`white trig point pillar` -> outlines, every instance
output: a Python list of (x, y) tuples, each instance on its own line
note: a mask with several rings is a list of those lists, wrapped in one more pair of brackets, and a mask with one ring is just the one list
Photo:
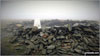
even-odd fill
[(34, 26), (38, 27), (39, 30), (41, 27), (41, 23), (40, 19), (34, 19)]

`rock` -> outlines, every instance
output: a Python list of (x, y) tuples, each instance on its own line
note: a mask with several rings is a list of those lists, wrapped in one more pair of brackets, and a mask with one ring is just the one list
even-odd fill
[(46, 47), (48, 48), (46, 49), (54, 49), (55, 47), (55, 45), (51, 45)]
[(49, 40), (55, 37), (52, 35), (48, 36), (48, 38)]
[(43, 49), (42, 52), (42, 54), (46, 54), (46, 49)]
[(79, 49), (74, 49), (74, 51), (80, 54), (85, 54)]
[(53, 50), (48, 49), (47, 52), (48, 53), (50, 54), (52, 51)]

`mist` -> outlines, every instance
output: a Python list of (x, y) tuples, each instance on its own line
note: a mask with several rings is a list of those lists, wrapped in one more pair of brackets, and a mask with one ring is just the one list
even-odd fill
[(32, 0), (28, 1), (21, 0), (23, 1), (1, 1), (1, 8), (2, 12), (1, 17), (3, 19), (11, 19), (15, 20), (13, 19), (26, 20), (41, 19), (41, 20), (46, 19), (50, 20), (53, 19), (62, 19), (67, 20), (65, 19), (74, 20), (98, 20), (100, 19), (99, 12), (99, 0), (91, 1), (93, 0), (89, 1), (84, 0), (86, 1), (79, 0), (75, 0), (77, 1), (73, 0), (69, 1), (70, 0), (64, 1), (66, 0), (61, 1), (57, 0), (59, 1), (44, 1), (46, 0), (42, 1), (38, 0), (39, 1), (34, 0), (36, 1), (30, 1)]

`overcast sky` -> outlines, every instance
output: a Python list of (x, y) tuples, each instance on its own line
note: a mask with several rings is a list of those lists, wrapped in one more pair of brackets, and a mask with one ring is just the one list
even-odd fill
[(66, 19), (81, 20), (99, 20), (100, 18), (99, 10), (100, 12), (99, 7), (99, 0), (84, 0), (86, 1), (82, 0), (84, 1), (80, 0), (75, 0), (73, 1), (74, 0), (68, 1), (70, 0), (64, 1), (65, 0), (61, 1), (55, 1), (57, 0), (53, 1), (44, 1), (46, 0), (42, 1), (38, 0), (39, 1), (31, 1), (33, 0), (26, 1), (22, 0), (22, 1), (15, 0), (15, 1), (10, 0), (10, 1), (3, 0), (1, 3), (2, 13), (1, 18), (4, 19), (38, 19), (36, 18), (45, 19)]

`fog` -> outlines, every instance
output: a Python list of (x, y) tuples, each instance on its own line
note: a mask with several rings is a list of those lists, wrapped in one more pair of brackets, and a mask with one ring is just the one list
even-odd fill
[(100, 19), (99, 12), (99, 0), (72, 0), (70, 1), (68, 0), (64, 1), (66, 0), (61, 1), (59, 0), (51, 1), (47, 0), (49, 1), (43, 0), (42, 1), (38, 0), (39, 1), (33, 0), (35, 1), (29, 0), (30, 1), (26, 0), (22, 0), (20, 1), (16, 0), (6, 1), (5, 0), (1, 2), (1, 7), (2, 11), (1, 18), (4, 19), (21, 19), (25, 20), (25, 19), (29, 20), (38, 19), (36, 18), (43, 19), (63, 19), (78, 20), (98, 20)]

